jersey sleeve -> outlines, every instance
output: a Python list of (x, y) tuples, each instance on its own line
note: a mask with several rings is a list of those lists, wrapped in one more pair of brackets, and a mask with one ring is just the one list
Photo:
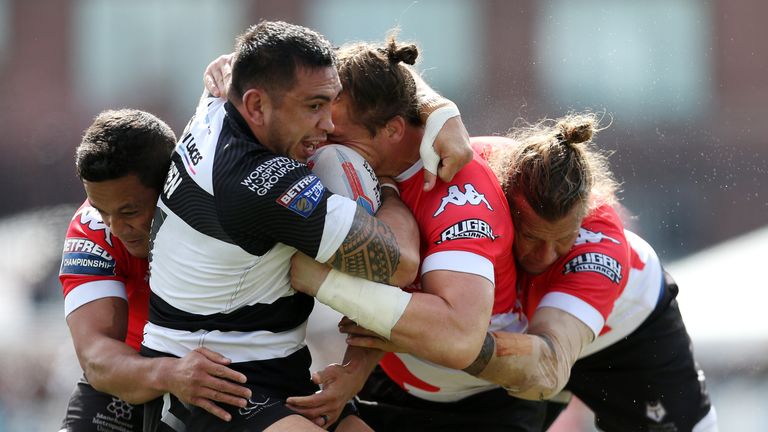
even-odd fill
[(354, 218), (357, 206), (354, 201), (339, 195), (332, 194), (305, 165), (286, 157), (268, 154), (243, 165), (235, 177), (236, 181), (224, 182), (219, 186), (215, 185), (220, 219), (224, 229), (240, 247), (251, 253), (259, 255), (266, 252), (258, 248), (264, 243), (261, 239), (266, 238), (289, 245), (322, 262), (327, 261), (338, 249), (348, 233)]
[(115, 246), (117, 239), (113, 237), (95, 209), (85, 203), (74, 215), (69, 225), (63, 248), (59, 277), (63, 290), (66, 317), (81, 306), (95, 300), (110, 297), (118, 297), (127, 300), (124, 275), (120, 259), (123, 255)]
[(477, 274), (495, 283), (494, 270), (498, 257), (510, 254), (513, 237), (513, 230), (508, 205), (495, 178), (486, 164), (477, 157), (460, 171), (450, 183), (441, 183), (429, 193), (425, 194), (415, 213), (422, 237), (423, 253), (422, 274), (435, 270), (449, 270)]
[(549, 307), (560, 309), (573, 315), (591, 328), (597, 337), (600, 334), (616, 300), (626, 285), (631, 262), (631, 248), (625, 236), (621, 222), (615, 212), (608, 206), (603, 206), (585, 218), (573, 248), (544, 274), (533, 278), (534, 291), (532, 295), (541, 297), (536, 308)]

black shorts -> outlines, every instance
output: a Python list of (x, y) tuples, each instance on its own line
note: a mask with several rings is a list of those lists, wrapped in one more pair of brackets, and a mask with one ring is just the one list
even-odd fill
[(377, 366), (358, 396), (357, 405), (361, 418), (376, 431), (417, 432), (431, 431), (480, 432), (528, 432), (539, 431), (543, 426), (546, 407), (546, 403), (529, 401), (510, 397), (505, 390), (499, 388), (471, 396), (456, 402), (433, 402), (416, 397), (405, 391), (389, 378), (383, 370)]
[[(224, 404), (218, 404), (233, 416), (231, 422), (225, 422), (201, 408), (185, 404), (169, 393), (145, 404), (145, 416), (144, 431), (149, 432), (250, 432), (261, 431), (285, 417), (299, 414), (285, 405), (285, 400), (291, 396), (304, 396), (313, 394), (320, 388), (311, 381), (309, 370), (310, 359), (308, 348), (304, 348), (285, 358), (233, 364), (229, 367), (246, 375), (248, 381), (244, 385), (253, 392), (247, 407), (240, 408)], [(345, 407), (340, 418), (357, 413), (354, 405), (350, 403)], [(142, 355), (157, 356), (162, 354), (142, 347)], [(287, 370), (302, 370), (302, 373), (283, 373)]]
[(638, 329), (624, 339), (598, 352), (577, 361), (572, 369), (571, 376), (566, 388), (580, 399), (595, 413), (597, 426), (603, 431), (670, 431), (683, 432), (688, 431), (710, 412), (711, 405), (705, 384), (704, 374), (694, 359), (691, 341), (682, 319), (676, 299), (678, 288), (673, 279), (665, 274), (665, 285), (657, 307)]
[(130, 404), (114, 396), (95, 390), (83, 376), (77, 384), (69, 400), (66, 414), (61, 426), (61, 431), (74, 432), (142, 432), (143, 416), (143, 406)]

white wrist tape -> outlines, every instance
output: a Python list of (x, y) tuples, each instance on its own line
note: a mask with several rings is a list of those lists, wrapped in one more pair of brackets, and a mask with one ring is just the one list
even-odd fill
[(391, 331), (404, 312), (412, 295), (396, 287), (351, 276), (334, 269), (328, 275), (318, 290), (316, 296), (318, 300), (345, 315), (359, 325), (378, 334), (383, 337), (389, 339), (391, 335)]
[(420, 155), (425, 169), (433, 174), (437, 174), (437, 170), (440, 160), (439, 156), (434, 149), (433, 144), (439, 132), (447, 120), (460, 115), (458, 108), (453, 102), (448, 103), (450, 104), (437, 109), (428, 116), (425, 126), (424, 132), (420, 146)]

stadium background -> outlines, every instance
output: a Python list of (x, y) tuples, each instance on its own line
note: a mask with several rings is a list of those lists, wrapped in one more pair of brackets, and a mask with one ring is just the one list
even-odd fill
[[(179, 133), (191, 114), (201, 91), (201, 70), (218, 54), (231, 51), (236, 34), (261, 19), (282, 19), (316, 28), (335, 44), (356, 40), (381, 40), (389, 28), (401, 26), (400, 39), (417, 41), (421, 49), (419, 67), (434, 87), (458, 103), (471, 135), (502, 133), (519, 117), (531, 120), (586, 109), (607, 113), (613, 124), (596, 139), (603, 148), (616, 151), (611, 164), (623, 184), (623, 202), (634, 216), (630, 225), (654, 245), (664, 261), (688, 276), (680, 277), (684, 313), (707, 374), (724, 431), (768, 430), (768, 416), (761, 408), (768, 394), (765, 354), (768, 334), (759, 309), (768, 286), (759, 269), (768, 253), (768, 234), (757, 230), (768, 223), (768, 56), (766, 52), (768, 3), (756, 0), (738, 2), (687, 0), (610, 1), (392, 0), (388, 2), (341, 0), (216, 1), (209, 0), (0, 0), (0, 131), (0, 182), (4, 196), (0, 208), (0, 241), (4, 244), (0, 266), (0, 431), (54, 430), (78, 372), (64, 320), (56, 273), (65, 226), (84, 193), (73, 173), (73, 152), (83, 130), (100, 110), (117, 107), (144, 108), (162, 117)], [(736, 246), (706, 249), (739, 236)], [(757, 315), (739, 310), (751, 306)]]

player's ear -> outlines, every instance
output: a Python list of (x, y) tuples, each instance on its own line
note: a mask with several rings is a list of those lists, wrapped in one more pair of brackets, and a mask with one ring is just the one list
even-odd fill
[(265, 123), (266, 111), (268, 111), (270, 104), (268, 95), (263, 90), (256, 88), (252, 88), (245, 92), (242, 98), (242, 104), (245, 112), (245, 116), (253, 123), (258, 126), (263, 126)]
[(398, 142), (403, 138), (405, 131), (406, 124), (405, 123), (405, 119), (401, 116), (398, 115), (389, 120), (386, 124), (384, 128), (384, 132), (386, 137), (391, 141)]

